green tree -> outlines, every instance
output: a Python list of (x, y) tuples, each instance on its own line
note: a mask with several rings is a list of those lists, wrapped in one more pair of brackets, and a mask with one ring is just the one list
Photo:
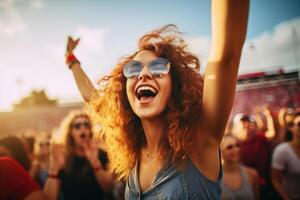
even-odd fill
[(38, 91), (36, 90), (32, 90), (29, 96), (24, 97), (21, 99), (19, 103), (14, 104), (14, 109), (27, 108), (29, 108), (39, 106), (52, 106), (57, 105), (57, 99), (49, 99), (47, 96), (45, 91), (43, 90)]

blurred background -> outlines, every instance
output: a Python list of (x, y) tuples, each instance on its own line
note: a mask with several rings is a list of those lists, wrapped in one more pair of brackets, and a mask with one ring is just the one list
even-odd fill
[[(88, 75), (95, 84), (100, 77), (109, 73), (119, 58), (135, 51), (137, 47), (137, 41), (141, 35), (155, 28), (171, 23), (177, 25), (189, 45), (190, 50), (196, 54), (201, 59), (201, 73), (203, 73), (210, 48), (210, 0), (154, 0), (150, 1), (138, 0), (112, 0), (108, 1), (94, 0), (85, 1), (81, 0), (0, 0), (0, 134), (9, 133), (31, 135), (41, 131), (51, 132), (71, 109), (79, 109), (83, 107), (83, 102), (70, 72), (65, 63), (64, 54), (67, 36), (80, 37), (81, 41), (76, 53)], [(240, 67), (236, 99), (234, 105), (231, 118), (238, 113), (251, 113), (255, 106), (268, 106), (274, 115), (281, 107), (296, 108), (300, 105), (299, 70), (300, 66), (300, 0), (251, 0), (250, 14), (247, 39), (243, 51)]]

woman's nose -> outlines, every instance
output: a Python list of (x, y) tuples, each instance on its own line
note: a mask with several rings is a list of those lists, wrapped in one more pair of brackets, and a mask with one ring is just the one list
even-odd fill
[(138, 80), (147, 79), (147, 78), (150, 79), (152, 78), (152, 74), (150, 72), (148, 68), (148, 66), (144, 66), (138, 77)]

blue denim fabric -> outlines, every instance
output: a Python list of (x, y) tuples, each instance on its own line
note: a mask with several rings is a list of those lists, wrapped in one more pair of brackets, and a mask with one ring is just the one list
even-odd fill
[(169, 164), (158, 173), (151, 187), (143, 193), (141, 194), (138, 181), (138, 170), (136, 165), (128, 179), (126, 184), (125, 197), (126, 200), (137, 200), (141, 199), (146, 200), (193, 200), (220, 199), (221, 193), (220, 183), (222, 176), (222, 168), (220, 167), (219, 177), (217, 181), (212, 181), (206, 178), (195, 166), (190, 159), (187, 161), (187, 165), (185, 169), (180, 171), (171, 164)]

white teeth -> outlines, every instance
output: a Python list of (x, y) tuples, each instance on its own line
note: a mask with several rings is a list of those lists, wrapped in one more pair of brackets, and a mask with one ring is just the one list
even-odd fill
[(155, 89), (149, 86), (140, 86), (137, 91), (138, 92), (140, 92), (142, 90), (149, 90), (156, 94), (157, 92)]

